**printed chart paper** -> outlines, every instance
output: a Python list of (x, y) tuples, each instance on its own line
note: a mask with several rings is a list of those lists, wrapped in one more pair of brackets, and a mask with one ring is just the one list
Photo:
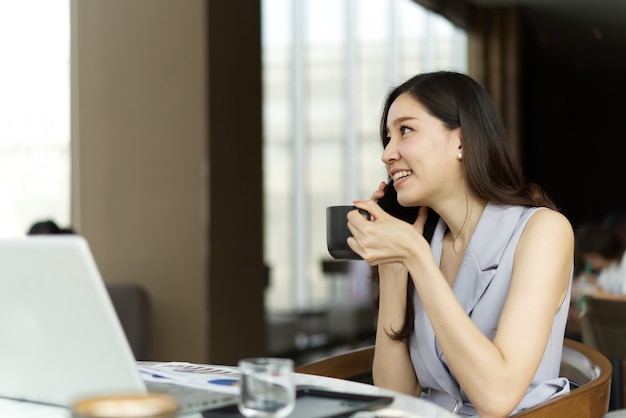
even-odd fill
[(144, 380), (164, 383), (173, 383), (198, 388), (202, 388), (218, 392), (238, 395), (241, 377), (237, 369), (223, 366), (202, 365), (184, 362), (165, 362), (161, 363), (138, 364), (139, 370)]

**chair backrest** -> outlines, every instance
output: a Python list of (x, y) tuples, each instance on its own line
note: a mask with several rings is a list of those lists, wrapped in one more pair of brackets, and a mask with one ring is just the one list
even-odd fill
[[(599, 418), (604, 416), (608, 409), (612, 368), (609, 360), (599, 352), (591, 347), (569, 339), (565, 339), (561, 364), (561, 376), (570, 379), (572, 389), (570, 393), (550, 400), (514, 415), (517, 418), (553, 418), (558, 417)], [(296, 372), (332, 377), (350, 380), (371, 382), (371, 371), (374, 353), (374, 347), (370, 346), (325, 358), (297, 367)]]
[(150, 355), (151, 345), (152, 322), (151, 313), (151, 304), (149, 296), (146, 290), (140, 285), (129, 283), (119, 283), (115, 284), (109, 283), (106, 287), (115, 310), (136, 360), (148, 360)]
[(372, 383), (371, 378), (372, 367), (374, 355), (374, 347), (373, 345), (330, 356), (300, 366), (296, 367), (295, 372), (338, 378), (362, 382)]
[(626, 300), (622, 299), (617, 299), (599, 298), (591, 296), (586, 296), (584, 300), (585, 310), (581, 320), (587, 327), (583, 329), (583, 342), (595, 348), (611, 360), (616, 359), (626, 359)]
[(590, 418), (602, 418), (608, 410), (612, 369), (609, 360), (599, 352), (593, 348), (576, 341), (565, 339), (561, 364), (561, 376), (568, 378), (572, 384), (570, 393), (555, 398), (523, 411), (512, 416), (519, 418), (542, 418), (565, 417)]

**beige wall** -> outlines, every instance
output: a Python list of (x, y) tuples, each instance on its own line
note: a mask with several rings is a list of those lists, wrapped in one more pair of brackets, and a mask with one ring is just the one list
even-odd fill
[[(245, 64), (245, 58), (232, 55), (227, 29), (222, 28), (218, 43), (210, 26), (247, 24), (259, 28), (260, 12), (256, 6), (248, 13), (237, 15), (234, 2), (191, 0), (74, 0), (72, 10), (72, 147), (73, 151), (72, 224), (87, 239), (106, 282), (138, 282), (147, 288), (154, 306), (153, 359), (232, 364), (241, 357), (264, 354), (263, 288), (261, 183), (260, 61), (259, 36), (243, 36), (239, 41), (243, 50), (255, 51), (248, 66), (253, 73), (250, 82), (218, 89), (210, 84), (223, 81), (214, 76), (238, 77), (233, 65)], [(230, 98), (253, 94), (250, 102), (241, 106)], [(208, 156), (217, 156), (219, 160), (210, 162)]]

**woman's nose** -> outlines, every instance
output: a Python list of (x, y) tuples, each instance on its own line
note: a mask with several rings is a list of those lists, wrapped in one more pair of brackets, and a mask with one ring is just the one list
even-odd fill
[(381, 158), (384, 163), (389, 164), (393, 162), (398, 160), (400, 158), (399, 155), (396, 145), (392, 137), (385, 147), (383, 151), (382, 156)]

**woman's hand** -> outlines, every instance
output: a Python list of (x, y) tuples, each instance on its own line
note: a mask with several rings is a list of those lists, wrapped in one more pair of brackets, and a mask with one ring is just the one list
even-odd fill
[[(373, 200), (367, 201), (355, 201), (354, 205), (359, 209), (367, 211), (370, 215), (369, 221), (355, 210), (348, 214), (348, 227), (353, 235), (348, 240), (349, 247), (371, 265), (376, 265), (397, 262), (402, 263), (416, 247), (424, 246), (429, 247), (423, 236), (424, 227), (427, 217), (427, 208), (422, 207), (414, 224), (409, 224), (388, 214)], [(382, 197), (383, 193), (384, 183), (382, 183), (372, 197)]]

